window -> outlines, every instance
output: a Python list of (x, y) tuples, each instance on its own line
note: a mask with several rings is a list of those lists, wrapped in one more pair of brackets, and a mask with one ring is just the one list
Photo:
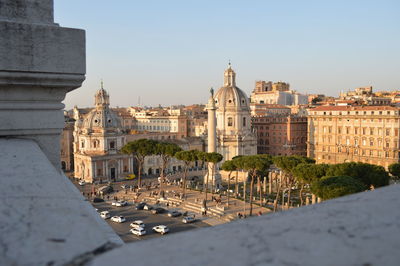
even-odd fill
[(243, 127), (246, 127), (246, 117), (243, 117)]
[(332, 133), (332, 126), (329, 126), (328, 129), (328, 133)]
[(350, 127), (346, 127), (346, 134), (350, 134)]
[(233, 118), (232, 117), (228, 117), (228, 125), (229, 127), (233, 126)]
[(389, 152), (387, 150), (385, 153), (385, 157), (388, 158), (389, 156)]
[(354, 143), (357, 147), (358, 144), (358, 140), (359, 139), (355, 138)]
[(390, 143), (387, 139), (386, 142), (385, 147), (388, 148), (389, 148), (390, 144)]
[(370, 135), (374, 135), (374, 128), (370, 128)]
[(354, 129), (354, 134), (358, 134), (358, 128), (356, 126)]
[(109, 144), (109, 148), (112, 150), (116, 149), (115, 148), (115, 141), (111, 141)]
[(366, 146), (366, 139), (362, 139), (362, 145), (365, 146)]
[(362, 128), (362, 134), (365, 135), (366, 135), (366, 128)]
[(341, 130), (342, 131), (340, 126), (339, 128), (338, 126), (338, 134), (341, 134)]
[(81, 148), (85, 148), (85, 141), (83, 139), (81, 142)]
[(370, 146), (373, 146), (374, 145), (374, 141), (371, 137), (370, 142)]
[(369, 153), (370, 156), (373, 156), (374, 154), (373, 150), (370, 150)]
[(390, 129), (386, 129), (386, 130), (385, 133), (386, 131), (386, 136), (390, 136)]

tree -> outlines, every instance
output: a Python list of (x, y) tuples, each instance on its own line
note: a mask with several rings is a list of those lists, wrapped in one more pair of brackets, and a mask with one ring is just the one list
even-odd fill
[(238, 196), (239, 190), (238, 177), (238, 173), (239, 169), (243, 169), (239, 167), (238, 168), (238, 163), (236, 159), (240, 158), (241, 157), (243, 156), (241, 155), (236, 155), (238, 156), (234, 156), (232, 159), (234, 162), (236, 166), (236, 170), (235, 185), (235, 198), (239, 197)]
[(309, 184), (309, 185), (326, 175), (326, 173), (329, 167), (329, 165), (325, 164), (317, 164), (303, 163), (299, 163), (292, 171), (293, 174), (301, 185), (301, 188), (299, 193), (300, 195), (301, 207), (303, 204), (303, 194), (304, 186), (305, 184)]
[(389, 173), (396, 178), (400, 179), (400, 163), (394, 163), (390, 165), (389, 164), (388, 170), (389, 168)]
[[(295, 181), (295, 176), (293, 173), (294, 168), (298, 165), (302, 163), (306, 163), (310, 164), (315, 163), (315, 160), (307, 157), (301, 156), (275, 156), (277, 157), (273, 157), (273, 161), (276, 166), (280, 168), (281, 168), (285, 175), (286, 185), (288, 189), (288, 198), (287, 202), (289, 208), (290, 205), (291, 189)], [(275, 206), (276, 205), (278, 200), (279, 194), (279, 188), (282, 186), (279, 186), (276, 198), (276, 201)], [(276, 211), (276, 206), (273, 207)]]
[(374, 186), (374, 188), (384, 186), (389, 184), (389, 180), (390, 178), (388, 174), (382, 166), (379, 166), (365, 163), (357, 162), (349, 162), (351, 163), (346, 163), (331, 165), (327, 171), (326, 176), (350, 176), (357, 179), (365, 185), (365, 189), (369, 189)]
[(175, 154), (175, 158), (184, 162), (185, 167), (184, 171), (183, 186), (183, 190), (182, 197), (184, 198), (186, 194), (186, 186), (187, 172), (190, 165), (191, 164), (197, 160), (197, 151), (195, 150), (189, 150), (187, 151), (180, 151)]
[(162, 165), (161, 164), (161, 169), (160, 192), (162, 189), (162, 183), (164, 182), (165, 176), (165, 170), (168, 164), (171, 159), (177, 152), (182, 151), (182, 150), (177, 144), (165, 142), (157, 142), (156, 146), (155, 147), (155, 154), (159, 155), (160, 156)]
[[(212, 176), (214, 179), (212, 185), (212, 195), (214, 192), (215, 174), (215, 172), (216, 164), (223, 160), (223, 156), (220, 154), (216, 152), (210, 152), (212, 153), (207, 153), (206, 158), (207, 162), (212, 164), (211, 167), (212, 172)], [(208, 187), (208, 184), (207, 185)]]
[(311, 188), (313, 193), (324, 200), (326, 200), (351, 194), (360, 192), (365, 190), (365, 185), (357, 179), (350, 176), (332, 176), (328, 177), (324, 177), (317, 181), (313, 183)]
[(232, 160), (228, 160), (224, 162), (221, 167), (222, 169), (223, 170), (229, 172), (228, 177), (228, 181), (227, 198), (227, 203), (229, 207), (230, 186), (231, 175), (234, 170), (235, 172), (237, 168), (235, 162)]
[(272, 162), (267, 158), (263, 156), (257, 155), (252, 155), (248, 156), (244, 156), (237, 159), (239, 163), (244, 170), (248, 171), (249, 174), (251, 179), (250, 188), (250, 211), (249, 215), (251, 216), (252, 215), (253, 205), (253, 196), (254, 184), (255, 178), (260, 175), (259, 174), (267, 171), (267, 170), (270, 166)]
[(143, 168), (144, 161), (146, 157), (154, 154), (155, 153), (155, 149), (157, 142), (153, 140), (145, 139), (141, 139), (130, 142), (129, 142), (122, 147), (120, 151), (125, 154), (129, 154), (134, 156), (136, 159), (138, 163), (138, 186), (140, 189), (141, 185), (141, 172)]

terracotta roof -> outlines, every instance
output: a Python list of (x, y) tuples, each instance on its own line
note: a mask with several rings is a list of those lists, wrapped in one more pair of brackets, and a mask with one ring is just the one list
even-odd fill
[(311, 111), (343, 111), (360, 110), (364, 111), (365, 110), (400, 110), (400, 108), (399, 107), (387, 106), (318, 106), (318, 107), (308, 109)]

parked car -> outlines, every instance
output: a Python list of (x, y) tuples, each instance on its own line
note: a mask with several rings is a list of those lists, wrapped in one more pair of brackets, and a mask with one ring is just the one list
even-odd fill
[(116, 206), (117, 200), (116, 202), (115, 200), (111, 202), (112, 207), (113, 206)]
[(152, 210), (153, 208), (151, 205), (145, 204), (146, 205), (142, 208), (145, 210)]
[(115, 206), (120, 207), (127, 206), (128, 205), (127, 201), (117, 201), (115, 204)]
[(156, 208), (155, 208), (151, 210), (152, 214), (156, 214), (163, 213), (166, 211), (164, 208), (158, 207)]
[(145, 224), (142, 222), (144, 221), (138, 220), (135, 221), (130, 224), (130, 227), (135, 228), (143, 228), (143, 229), (145, 228)]
[(168, 227), (164, 225), (159, 225), (154, 227), (153, 226), (152, 230), (163, 235), (164, 234), (168, 233), (169, 231)]
[(130, 229), (130, 232), (135, 235), (141, 236), (146, 234), (146, 232), (144, 228), (138, 227), (139, 228), (134, 228)]
[(81, 180), (77, 183), (81, 186), (83, 186), (87, 183), (83, 180)]
[(184, 223), (191, 223), (195, 222), (195, 218), (192, 216), (187, 216), (183, 218), (182, 221)]
[(111, 216), (111, 221), (119, 223), (122, 223), (126, 221), (125, 217), (121, 216), (113, 216), (112, 218)]
[(100, 214), (101, 218), (106, 219), (110, 218), (111, 216), (109, 212), (110, 211), (104, 211), (100, 212)]
[(168, 213), (168, 216), (171, 217), (177, 217), (182, 215), (182, 213), (178, 211), (172, 211)]
[(94, 203), (104, 202), (104, 200), (100, 198), (95, 197), (93, 200)]
[(113, 190), (112, 186), (108, 185), (109, 186), (103, 186), (98, 189), (98, 191), (102, 194), (111, 193)]
[(120, 186), (122, 187), (120, 188), (124, 189), (128, 189), (130, 187), (128, 185), (124, 184)]
[(142, 202), (138, 204), (135, 206), (136, 211), (137, 210), (143, 210), (143, 209), (146, 204), (145, 202)]

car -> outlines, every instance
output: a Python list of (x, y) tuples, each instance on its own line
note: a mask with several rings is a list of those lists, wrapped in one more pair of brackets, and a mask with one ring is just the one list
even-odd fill
[(140, 227), (136, 228), (134, 228), (130, 229), (130, 232), (135, 235), (141, 236), (146, 234), (146, 232), (144, 228)]
[(115, 206), (120, 207), (127, 206), (128, 205), (127, 201), (117, 201), (115, 204)]
[(83, 180), (81, 180), (77, 183), (81, 186), (83, 186), (87, 183)]
[(183, 218), (182, 221), (184, 223), (191, 223), (195, 222), (195, 218), (192, 216), (187, 216)]
[(110, 211), (104, 211), (100, 212), (100, 214), (101, 218), (106, 219), (110, 218), (111, 216), (109, 212)]
[(145, 204), (146, 205), (142, 208), (145, 210), (152, 210), (153, 208), (151, 205)]
[(124, 184), (120, 186), (122, 187), (120, 188), (124, 189), (128, 189), (130, 187), (128, 185)]
[(138, 204), (135, 206), (136, 211), (137, 210), (143, 210), (143, 209), (146, 204), (145, 202), (142, 202)]
[(126, 221), (125, 217), (121, 216), (113, 216), (112, 218), (111, 216), (111, 221), (119, 223), (122, 223)]
[(138, 220), (135, 221), (130, 224), (130, 227), (135, 228), (143, 228), (143, 229), (145, 228), (145, 224), (142, 222), (144, 221)]
[(93, 199), (93, 203), (96, 203), (103, 202), (105, 201), (101, 198), (96, 197)]
[(167, 226), (163, 225), (160, 225), (153, 227), (152, 230), (163, 235), (164, 234), (168, 233), (169, 232), (169, 228)]
[(102, 195), (109, 193), (111, 193), (113, 191), (113, 187), (108, 185), (109, 186), (103, 186), (98, 189), (99, 193), (104, 194)]
[(117, 201), (112, 201), (111, 204), (112, 206), (116, 206)]
[(158, 207), (151, 210), (152, 215), (153, 214), (157, 214), (166, 212), (165, 211), (165, 209), (160, 207)]
[(178, 211), (172, 211), (168, 213), (168, 216), (171, 217), (177, 217), (182, 215), (182, 213)]

